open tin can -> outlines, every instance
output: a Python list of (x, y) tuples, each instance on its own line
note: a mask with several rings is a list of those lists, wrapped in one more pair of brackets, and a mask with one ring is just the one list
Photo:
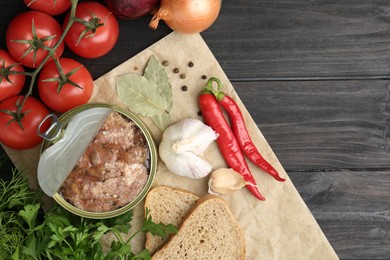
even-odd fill
[[(92, 103), (79, 106), (65, 113), (57, 119), (54, 115), (45, 120), (52, 120), (51, 128), (43, 133), (38, 133), (45, 138), (41, 147), (41, 155), (38, 166), (38, 181), (42, 190), (64, 208), (72, 213), (86, 218), (103, 219), (117, 216), (126, 212), (142, 201), (151, 187), (156, 173), (157, 165), (157, 148), (150, 132), (147, 127), (139, 117), (127, 110), (113, 105), (102, 103)], [(118, 121), (121, 127), (114, 126)], [(111, 130), (110, 125), (115, 127)]]

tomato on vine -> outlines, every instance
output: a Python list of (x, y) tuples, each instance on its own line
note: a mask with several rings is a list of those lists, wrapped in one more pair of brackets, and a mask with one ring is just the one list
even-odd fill
[(71, 0), (23, 0), (24, 2), (27, 6), (28, 7), (33, 10), (44, 12), (53, 16), (61, 14), (67, 11), (71, 6)]
[[(19, 150), (30, 149), (40, 144), (44, 139), (37, 134), (38, 126), (49, 113), (49, 110), (36, 98), (29, 96), (21, 107), (24, 96), (13, 96), (0, 103), (0, 140), (2, 144), (10, 148)], [(45, 132), (50, 127), (50, 123), (47, 119), (40, 129)]]
[[(119, 26), (116, 17), (103, 5), (97, 2), (84, 2), (77, 4), (75, 21), (66, 36), (65, 41), (66, 45), (76, 54), (85, 58), (95, 58), (100, 57), (108, 53), (113, 48), (117, 41), (119, 33)], [(64, 28), (69, 21), (69, 13), (64, 20)]]
[(93, 92), (93, 80), (91, 75), (87, 69), (82, 64), (75, 60), (68, 58), (61, 58), (57, 61), (60, 68), (57, 67), (56, 62), (52, 61), (46, 64), (45, 65), (39, 75), (38, 82), (38, 90), (41, 100), (50, 108), (58, 112), (65, 112), (70, 109), (88, 102)]
[(25, 80), (25, 75), (22, 73), (25, 71), (23, 67), (14, 60), (14, 59), (6, 50), (0, 49), (0, 102), (4, 100), (9, 97), (17, 95), (20, 93), (24, 86)]
[[(62, 29), (58, 22), (51, 16), (45, 13), (36, 11), (26, 11), (14, 17), (8, 26), (6, 33), (6, 42), (7, 48), (10, 53), (17, 61), (30, 68), (37, 68), (43, 60), (47, 57), (50, 48), (53, 48), (59, 40), (62, 33)], [(60, 57), (64, 50), (64, 45), (62, 42), (56, 50), (54, 54), (55, 57)]]

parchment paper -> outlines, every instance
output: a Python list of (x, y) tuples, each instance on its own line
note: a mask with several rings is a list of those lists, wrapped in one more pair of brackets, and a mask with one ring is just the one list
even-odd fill
[[(187, 35), (173, 32), (137, 55), (125, 62), (95, 81), (95, 89), (90, 102), (104, 102), (124, 106), (116, 95), (115, 84), (115, 77), (127, 73), (142, 73), (152, 53), (162, 62), (166, 60), (169, 64), (166, 69), (172, 85), (173, 93), (173, 108), (171, 118), (171, 124), (183, 118), (197, 118), (202, 119), (198, 114), (197, 98), (208, 79), (202, 79), (202, 75), (217, 77), (222, 80), (224, 87), (223, 91), (233, 97), (240, 105), (252, 138), (263, 155), (287, 180), (283, 183), (276, 181), (270, 176), (249, 162), (250, 167), (259, 187), (260, 192), (266, 197), (266, 201), (260, 201), (255, 198), (245, 188), (232, 195), (223, 196), (244, 231), (247, 245), (247, 259), (339, 259), (334, 251), (272, 150), (239, 98), (229, 80), (206, 44), (199, 34)], [(201, 196), (207, 194), (207, 183), (208, 177), (198, 180), (194, 180), (174, 175), (167, 170), (163, 162), (159, 161), (157, 174), (154, 186), (165, 185), (189, 190)], [(24, 151), (16, 151), (4, 148), (16, 166), (25, 170), (30, 177), (32, 185), (36, 185), (36, 166), (39, 159), (39, 147)], [(227, 166), (221, 156), (215, 141), (205, 152), (204, 157), (212, 164), (214, 169)], [(142, 202), (134, 211), (135, 215), (132, 224), (136, 230), (143, 220), (143, 207)], [(162, 133), (149, 119), (144, 118), (152, 133), (157, 144), (160, 142)], [(132, 245), (137, 248), (143, 246), (144, 238), (140, 235)], [(187, 92), (180, 89), (183, 85), (187, 86)], [(173, 68), (177, 68), (181, 71), (175, 74)], [(187, 66), (190, 61), (194, 63), (193, 67)], [(181, 73), (186, 75), (185, 80), (180, 77)]]

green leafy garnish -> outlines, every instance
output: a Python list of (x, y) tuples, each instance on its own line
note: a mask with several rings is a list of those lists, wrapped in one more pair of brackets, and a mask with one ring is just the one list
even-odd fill
[(152, 55), (149, 60), (143, 75), (135, 74), (126, 74), (116, 77), (116, 87), (119, 98), (131, 111), (145, 117), (149, 117), (156, 125), (160, 130), (164, 130), (169, 124), (171, 110), (173, 102), (171, 85), (167, 74), (164, 68), (154, 55)]
[[(44, 212), (39, 201), (42, 193), (38, 191), (33, 191), (28, 188), (28, 181), (20, 171), (15, 170), (11, 180), (7, 182), (0, 179), (0, 259), (92, 259), (96, 260), (127, 259), (151, 259), (150, 252), (146, 249), (137, 254), (133, 253), (130, 242), (139, 232), (150, 232), (155, 235), (166, 236), (177, 231), (174, 226), (154, 223), (147, 209), (143, 226), (126, 240), (122, 236), (130, 231), (130, 222), (133, 216), (132, 210), (111, 219), (95, 220), (75, 216), (58, 205)], [(101, 244), (101, 240), (104, 235), (111, 232), (117, 238), (112, 242), (109, 252), (104, 251)]]
[(154, 223), (148, 209), (146, 209), (146, 218), (142, 227), (141, 230), (145, 232), (149, 232), (153, 235), (159, 236), (165, 238), (170, 234), (176, 233), (177, 231), (177, 227), (171, 224), (166, 225), (161, 223)]
[(23, 205), (33, 203), (37, 197), (35, 192), (31, 191), (28, 186), (28, 181), (26, 177), (22, 175), (21, 171), (17, 170), (12, 170), (12, 178), (8, 181), (0, 180), (0, 259), (7, 259), (7, 257), (12, 255), (21, 248), (24, 242), (26, 234), (25, 226), (25, 222), (18, 214), (19, 210), (23, 210)]

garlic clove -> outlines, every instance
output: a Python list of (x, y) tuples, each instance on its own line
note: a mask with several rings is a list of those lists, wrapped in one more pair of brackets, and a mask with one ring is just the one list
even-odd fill
[(208, 175), (212, 169), (212, 167), (210, 164), (199, 157), (189, 152), (183, 152), (185, 153), (178, 154), (175, 159), (165, 163), (168, 169), (173, 173), (177, 175), (187, 177), (193, 179), (199, 179), (204, 177)]
[(212, 130), (213, 129), (197, 119), (183, 119), (178, 122), (168, 127), (164, 132), (159, 147), (159, 154), (161, 159), (170, 171), (176, 175), (188, 177), (194, 179), (202, 178), (209, 174), (213, 166), (198, 156), (205, 151), (210, 144), (212, 142), (217, 138), (217, 134)]
[(215, 194), (219, 195), (226, 194), (231, 194), (240, 189), (248, 184), (240, 174), (234, 170), (230, 168), (220, 168), (213, 172), (210, 176), (208, 183), (208, 192), (211, 194)]
[(182, 135), (181, 137), (177, 139), (174, 145), (174, 150), (178, 153), (185, 151), (189, 151), (197, 155), (201, 155), (207, 148), (217, 137), (217, 135), (213, 129), (197, 119), (185, 119), (178, 122), (176, 126), (177, 130), (181, 131)]

